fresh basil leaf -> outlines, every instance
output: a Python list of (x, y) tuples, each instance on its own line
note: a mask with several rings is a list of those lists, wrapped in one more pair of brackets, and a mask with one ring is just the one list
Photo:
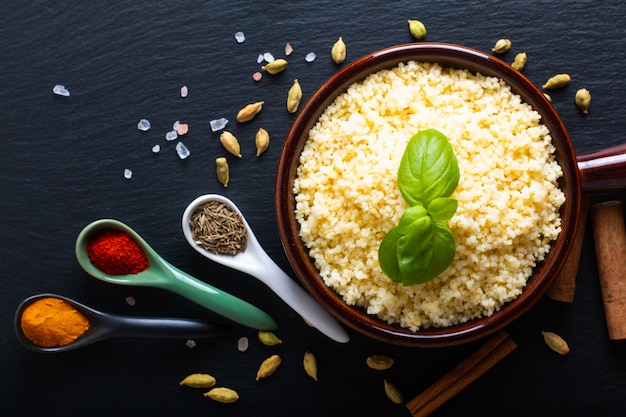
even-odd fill
[(405, 210), (400, 219), (398, 227), (402, 230), (409, 226), (416, 221), (424, 217), (429, 215), (427, 209), (420, 205), (409, 207), (409, 208)]
[(410, 206), (421, 205), (427, 208), (433, 199), (440, 197), (448, 197), (457, 187), (460, 175), (458, 164), (451, 145), (445, 135), (435, 129), (428, 129), (420, 132), (411, 138), (402, 157), (398, 173), (398, 183), (400, 191), (404, 199)]
[(426, 282), (438, 276), (448, 268), (454, 259), (456, 247), (454, 237), (449, 228), (442, 222), (435, 221), (431, 223), (431, 228), (427, 232), (421, 228), (410, 232), (402, 238), (398, 240), (398, 254), (402, 253), (402, 257), (399, 254), (399, 262), (403, 285), (407, 286)]
[(402, 236), (398, 225), (390, 230), (384, 237), (379, 246), (378, 257), (380, 266), (384, 273), (392, 280), (396, 282), (401, 282), (402, 278), (398, 262), (397, 251), (397, 242)]
[(454, 215), (458, 207), (458, 200), (447, 197), (440, 197), (432, 200), (428, 207), (428, 212), (435, 221), (445, 221), (451, 219)]

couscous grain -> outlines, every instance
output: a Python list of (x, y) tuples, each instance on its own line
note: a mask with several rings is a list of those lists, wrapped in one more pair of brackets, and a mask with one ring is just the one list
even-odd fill
[[(350, 305), (357, 305), (383, 320), (416, 331), (423, 328), (449, 326), (492, 314), (521, 293), (537, 262), (543, 260), (561, 229), (559, 209), (566, 199), (558, 184), (563, 171), (556, 161), (549, 131), (541, 122), (539, 114), (512, 92), (503, 80), (435, 64), (410, 61), (388, 70), (382, 70), (351, 86), (328, 106), (312, 129), (301, 155), (294, 185), (297, 218), (301, 236), (324, 281)], [(461, 175), (458, 187), (452, 196), (460, 202), (457, 212), (448, 224), (456, 239), (456, 255), (451, 267), (430, 282), (406, 287), (389, 279), (381, 270), (378, 261), (378, 247), (386, 232), (394, 226), (407, 206), (399, 192), (396, 180), (400, 160), (409, 139), (417, 132), (433, 127), (448, 136), (457, 157)]]

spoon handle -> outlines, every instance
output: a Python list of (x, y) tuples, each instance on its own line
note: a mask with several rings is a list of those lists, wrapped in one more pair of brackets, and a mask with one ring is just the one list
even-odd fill
[(258, 255), (264, 258), (259, 269), (248, 271), (263, 282), (305, 320), (320, 331), (332, 339), (341, 343), (345, 343), (349, 342), (349, 335), (341, 325), (336, 321), (334, 317), (315, 300), (299, 285), (288, 275), (264, 252), (260, 251)]
[(274, 319), (263, 311), (249, 303), (214, 287), (191, 276), (171, 265), (166, 263), (172, 274), (174, 279), (168, 283), (168, 289), (208, 309), (242, 325), (256, 329), (268, 331), (277, 329), (278, 326)]
[(136, 317), (116, 316), (114, 322), (111, 322), (112, 330), (110, 336), (121, 337), (173, 338), (209, 338), (222, 335), (226, 333), (230, 330), (230, 326), (225, 324), (212, 322), (203, 320), (176, 318), (146, 317)]

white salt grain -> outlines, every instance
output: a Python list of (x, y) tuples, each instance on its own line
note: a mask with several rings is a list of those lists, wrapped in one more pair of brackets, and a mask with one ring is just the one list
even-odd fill
[(220, 119), (211, 120), (210, 123), (211, 128), (213, 132), (220, 130), (225, 128), (229, 121), (227, 119), (223, 118), (218, 118)]
[(267, 62), (271, 62), (275, 60), (274, 56), (269, 52), (265, 52), (263, 55), (263, 59)]
[(132, 170), (128, 169), (125, 169), (123, 174), (125, 179), (131, 179), (133, 174)]
[(194, 348), (196, 346), (196, 342), (194, 340), (190, 339), (189, 338), (186, 342), (186, 346), (189, 348)]
[(186, 86), (182, 86), (180, 90), (180, 96), (184, 98), (188, 96), (188, 87)]
[(70, 92), (67, 90), (65, 86), (61, 85), (55, 85), (53, 88), (53, 93), (57, 95), (68, 97), (70, 96)]
[(151, 127), (149, 120), (145, 119), (141, 119), (138, 124), (138, 129), (142, 131), (146, 131), (150, 129)]
[(152, 152), (156, 154), (157, 153), (159, 153), (161, 149), (159, 144), (152, 146)]
[(245, 36), (243, 32), (236, 32), (234, 36), (235, 36), (235, 38), (238, 43), (242, 43), (246, 40)]
[(249, 341), (247, 337), (242, 337), (238, 339), (237, 345), (237, 349), (241, 352), (243, 352), (247, 350), (249, 346)]
[(309, 52), (305, 57), (306, 62), (313, 62), (316, 58), (316, 54), (313, 52)]
[(176, 151), (180, 159), (186, 159), (190, 154), (190, 152), (186, 146), (181, 142), (178, 142), (176, 146)]
[(263, 54), (259, 54), (257, 58), (257, 63), (261, 64), (264, 60), (264, 56)]
[(176, 139), (178, 138), (178, 134), (175, 129), (166, 133), (165, 137), (167, 141), (171, 141)]

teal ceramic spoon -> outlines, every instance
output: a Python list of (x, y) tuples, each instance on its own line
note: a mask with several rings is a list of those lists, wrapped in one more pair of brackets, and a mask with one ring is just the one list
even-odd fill
[[(182, 227), (185, 238), (192, 247), (202, 255), (213, 261), (248, 274), (258, 279), (264, 283), (288, 305), (310, 324), (335, 341), (346, 344), (349, 340), (349, 335), (341, 325), (335, 320), (331, 314), (327, 311), (277, 265), (262, 248), (245, 218), (237, 206), (230, 200), (224, 196), (215, 194), (207, 194), (197, 198), (188, 205), (182, 217)], [(233, 256), (216, 254), (206, 250), (195, 242), (190, 225), (190, 220), (197, 207), (211, 201), (217, 201), (225, 204), (240, 215), (246, 230), (247, 243), (244, 251)]]
[[(170, 338), (179, 338), (192, 339), (209, 338), (222, 335), (228, 332), (231, 327), (225, 324), (196, 319), (149, 317), (137, 317), (109, 314), (94, 309), (69, 298), (53, 294), (39, 294), (26, 299), (18, 306), (14, 320), (14, 325), (17, 338), (25, 347), (38, 352), (61, 352), (76, 349), (102, 340), (119, 337)], [(62, 346), (50, 347), (44, 347), (34, 344), (24, 335), (20, 323), (24, 309), (37, 300), (49, 297), (61, 299), (75, 308), (89, 321), (90, 325), (88, 330), (71, 343)]]
[[(102, 219), (91, 223), (82, 230), (77, 238), (75, 250), (78, 261), (84, 270), (94, 277), (110, 283), (134, 286), (146, 286), (164, 289), (178, 294), (210, 310), (242, 325), (261, 330), (274, 330), (278, 327), (276, 322), (267, 314), (258, 308), (228, 293), (218, 289), (189, 275), (168, 263), (149, 246), (133, 229), (121, 222), (110, 219)], [(124, 275), (108, 275), (94, 266), (91, 262), (87, 253), (87, 246), (91, 238), (95, 233), (105, 229), (114, 229), (127, 232), (137, 242), (148, 257), (149, 267), (145, 270), (136, 274)]]

